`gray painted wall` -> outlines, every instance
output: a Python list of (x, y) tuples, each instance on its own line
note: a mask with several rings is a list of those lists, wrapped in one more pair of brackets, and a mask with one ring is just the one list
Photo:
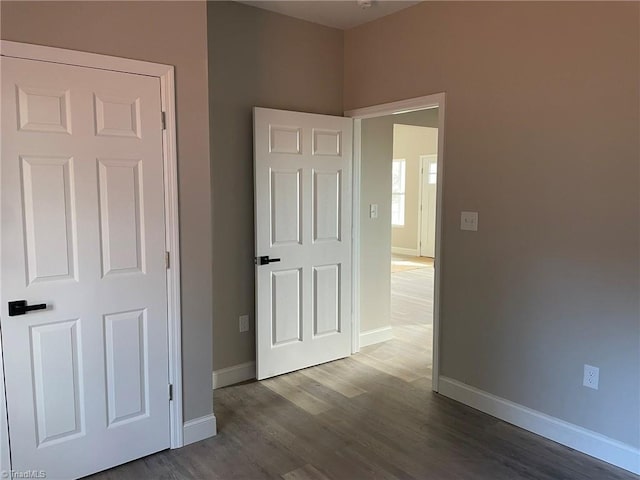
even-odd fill
[(57, 47), (129, 58), (176, 66), (177, 142), (178, 152), (182, 289), (184, 421), (211, 414), (212, 408), (211, 373), (212, 369), (211, 242), (211, 213), (209, 150), (209, 119), (208, 112), (206, 12), (203, 2), (15, 2), (2, 1), (0, 5), (1, 26), (0, 31), (2, 39)]
[[(428, 2), (346, 32), (342, 32), (231, 3), (204, 3), (174, 2), (1, 2), (1, 38), (176, 65), (183, 277), (185, 420), (211, 413), (212, 327), (212, 292), (215, 305), (215, 369), (253, 360), (254, 330), (243, 336), (237, 332), (237, 315), (253, 312), (253, 218), (251, 148), (251, 109), (252, 105), (335, 114), (347, 109), (447, 91), (442, 308), (442, 373), (491, 393), (640, 447), (640, 206), (639, 200), (640, 6), (636, 3), (557, 2), (449, 3)], [(389, 223), (390, 182), (382, 179), (388, 166), (375, 159), (363, 164), (363, 206), (378, 202), (382, 214), (375, 228), (366, 224), (369, 211), (362, 211), (363, 232), (369, 231), (361, 260), (374, 259), (381, 276), (363, 277), (363, 299), (389, 303), (365, 282), (388, 282), (389, 236), (376, 228)], [(480, 211), (480, 231), (473, 233), (459, 231), (459, 212), (464, 209)], [(583, 363), (600, 366), (600, 391), (580, 387)], [(385, 324), (388, 307), (378, 305), (385, 317), (363, 314), (363, 330)], [(211, 272), (211, 245), (214, 249), (214, 281)], [(383, 260), (374, 256), (376, 249), (387, 253)], [(207, 107), (208, 93), (210, 97), (211, 130)], [(207, 89), (207, 60), (211, 69)]]
[[(382, 328), (390, 325), (391, 202), (391, 186), (393, 151), (393, 125), (397, 123), (429, 127), (438, 127), (438, 108), (421, 111), (362, 120), (361, 189), (361, 209), (360, 213), (361, 243), (360, 257), (361, 271), (360, 280), (361, 296), (360, 300), (361, 332)], [(369, 215), (370, 204), (378, 204), (378, 219), (371, 219)]]
[[(210, 2), (207, 9), (209, 28), (209, 61), (212, 169), (211, 178), (213, 197), (213, 230), (214, 370), (254, 360), (255, 356), (254, 300), (254, 263), (253, 143), (252, 110), (254, 106), (336, 115), (342, 115), (343, 49), (343, 32), (337, 30), (233, 2)], [(250, 332), (239, 333), (238, 316), (242, 314), (250, 314)]]
[[(636, 2), (426, 2), (345, 33), (345, 109), (349, 109), (446, 91), (445, 163), (443, 217), (441, 373), (501, 397), (595, 431), (636, 447), (640, 446), (640, 160), (640, 5)], [(584, 363), (600, 366), (600, 390), (581, 387)], [(459, 231), (461, 210), (479, 211), (479, 232)]]

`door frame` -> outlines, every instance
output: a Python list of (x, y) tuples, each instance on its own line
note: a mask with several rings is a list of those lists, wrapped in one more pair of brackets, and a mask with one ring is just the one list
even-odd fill
[(357, 353), (360, 349), (360, 341), (359, 337), (361, 325), (360, 310), (360, 247), (361, 237), (360, 233), (361, 203), (361, 132), (363, 119), (378, 117), (434, 108), (438, 108), (438, 122), (437, 181), (435, 257), (434, 268), (433, 342), (432, 349), (432, 390), (437, 392), (439, 388), (440, 356), (440, 334), (441, 330), (440, 313), (441, 295), (442, 229), (444, 162), (445, 105), (446, 94), (445, 92), (345, 111), (343, 115), (354, 119), (353, 164), (352, 241), (352, 353)]
[[(436, 157), (437, 161), (437, 153), (435, 154), (430, 154), (420, 155), (419, 160), (420, 171), (419, 198), (418, 218), (417, 253), (417, 257), (422, 257), (422, 242), (423, 240), (422, 235), (425, 211), (423, 207), (424, 197), (424, 183), (425, 175), (430, 173), (424, 171), (424, 167), (429, 157)], [(436, 197), (437, 195), (437, 171), (436, 173)]]
[[(173, 66), (98, 54), (31, 44), (0, 40), (0, 60), (2, 56), (41, 61), (155, 77), (160, 80), (161, 106), (165, 119), (165, 127), (163, 134), (164, 200), (165, 208), (165, 244), (171, 260), (169, 267), (166, 271), (168, 309), (167, 314), (169, 366), (169, 382), (173, 387), (173, 398), (170, 402), (170, 442), (171, 448), (183, 447), (183, 420), (182, 369), (180, 271), (179, 224), (175, 96), (175, 74)], [(4, 392), (0, 389), (2, 394), (0, 412), (0, 445), (5, 438), (10, 440), (6, 419), (6, 408)], [(0, 368), (0, 381), (4, 384), (3, 368)], [(0, 465), (4, 465), (7, 459), (0, 457)]]

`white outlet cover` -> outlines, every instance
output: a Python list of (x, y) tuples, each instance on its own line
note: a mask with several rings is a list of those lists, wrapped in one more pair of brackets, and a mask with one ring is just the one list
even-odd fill
[(246, 332), (249, 330), (249, 316), (247, 315), (241, 315), (239, 318), (239, 330), (241, 333)]
[(460, 229), (466, 231), (478, 231), (478, 212), (462, 211), (461, 214), (461, 222)]
[(370, 204), (370, 218), (374, 219), (377, 218), (378, 218), (378, 204)]
[(597, 390), (598, 390), (599, 380), (599, 368), (597, 367), (585, 364), (584, 367), (583, 386)]

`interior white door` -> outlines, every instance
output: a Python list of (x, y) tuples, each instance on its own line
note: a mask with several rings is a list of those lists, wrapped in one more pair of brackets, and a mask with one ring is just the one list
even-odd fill
[[(0, 361), (0, 473), (11, 470), (8, 432), (5, 391), (4, 386), (4, 372), (1, 359)], [(2, 346), (0, 341), (0, 359), (2, 358)]]
[(437, 182), (437, 155), (433, 155), (424, 155), (420, 157), (421, 163), (421, 196), (420, 217), (420, 256), (435, 257), (435, 238), (436, 216)]
[(262, 379), (348, 356), (351, 352), (351, 220), (352, 120), (339, 117), (254, 108), (256, 298), (257, 379)]
[[(80, 477), (166, 448), (170, 446), (163, 168), (160, 86), (158, 78), (39, 61), (2, 57), (1, 239), (0, 308), (12, 463), (13, 471), (42, 470), (48, 478), (65, 479)], [(45, 303), (46, 309), (13, 315), (7, 303), (25, 299), (29, 307)]]

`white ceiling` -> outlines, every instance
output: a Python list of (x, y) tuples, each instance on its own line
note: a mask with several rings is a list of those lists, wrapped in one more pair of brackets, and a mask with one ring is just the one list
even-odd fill
[(300, 19), (344, 30), (366, 23), (416, 4), (421, 1), (389, 0), (372, 0), (370, 8), (361, 8), (355, 0), (326, 0), (322, 1), (312, 0), (288, 0), (284, 1), (258, 0), (251, 1), (237, 0), (242, 3)]

